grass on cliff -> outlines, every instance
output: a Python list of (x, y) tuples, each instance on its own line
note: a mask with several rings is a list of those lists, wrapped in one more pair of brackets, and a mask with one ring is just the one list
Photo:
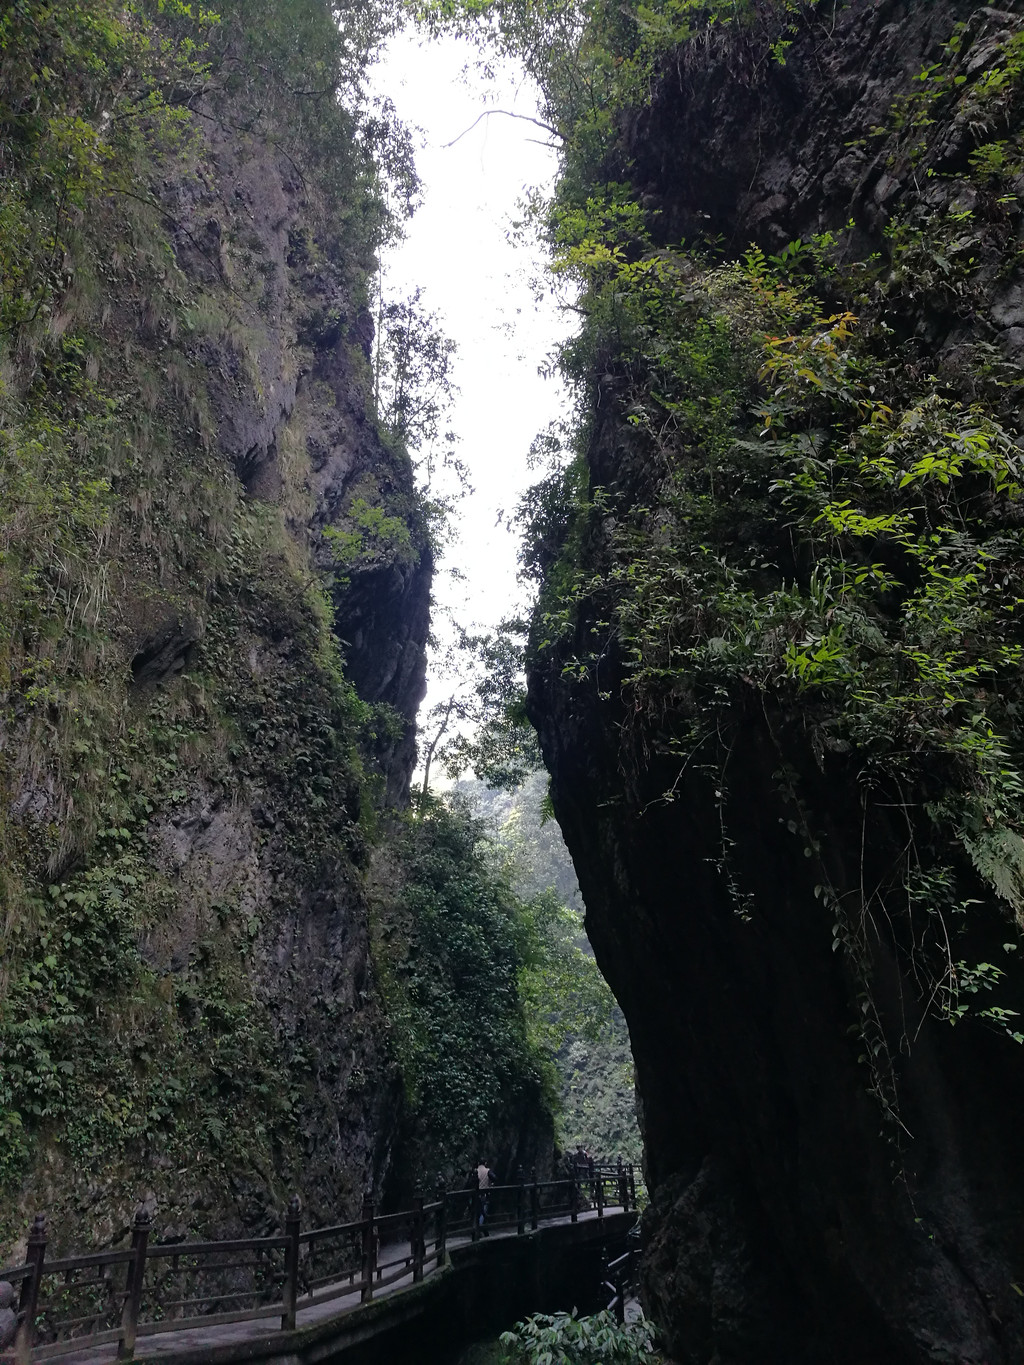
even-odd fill
[[(277, 270), (244, 224), (244, 204), (217, 205), (210, 148), (230, 139), (241, 158), (263, 152), (286, 162), (305, 196), (304, 251), (294, 244), (298, 272), (318, 272), (353, 312), (365, 304), (374, 254), (415, 185), (406, 137), (389, 120), (356, 111), (366, 56), (391, 21), (384, 6), (230, 0), (212, 9), (182, 3), (18, 0), (0, 18), (0, 901), (0, 1186), (4, 1195), (0, 1242), (21, 1231), (23, 1189), (74, 1238), (74, 1208), (86, 1185), (130, 1206), (143, 1170), (172, 1208), (188, 1172), (188, 1189), (225, 1187), (228, 1171), (261, 1171), (267, 1183), (297, 1179), (306, 1099), (302, 1048), (276, 1027), (256, 989), (256, 958), (286, 895), (364, 864), (374, 790), (367, 757), (393, 719), (361, 702), (345, 677), (325, 587), (284, 514), (306, 474), (298, 465), (278, 507), (250, 500), (220, 449), (213, 356), (239, 402), (264, 405), (260, 364)], [(172, 855), (173, 830), (254, 805), (265, 814), (250, 851), (276, 860), (280, 891), (257, 911), (245, 886), (183, 881)], [(223, 231), (197, 238), (189, 206), (205, 199)], [(386, 193), (379, 164), (386, 159), (394, 183)]]

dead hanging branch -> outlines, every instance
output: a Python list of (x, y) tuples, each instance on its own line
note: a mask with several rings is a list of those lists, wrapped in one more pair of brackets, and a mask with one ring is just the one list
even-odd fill
[(445, 149), (452, 147), (468, 134), (484, 119), (496, 114), (502, 115), (514, 119), (528, 122), (542, 129), (561, 141), (561, 134), (552, 126), (532, 116), (502, 109), (489, 109), (484, 111), (475, 119), (473, 123), (449, 143), (443, 145)]

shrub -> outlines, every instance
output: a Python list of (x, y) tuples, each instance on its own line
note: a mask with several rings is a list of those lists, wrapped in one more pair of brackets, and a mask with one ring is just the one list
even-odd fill
[(571, 1314), (562, 1312), (551, 1315), (534, 1315), (501, 1336), (500, 1341), (507, 1352), (509, 1365), (633, 1365), (659, 1359), (653, 1349), (654, 1325), (645, 1318), (621, 1324), (607, 1311), (592, 1316), (578, 1317), (575, 1310)]

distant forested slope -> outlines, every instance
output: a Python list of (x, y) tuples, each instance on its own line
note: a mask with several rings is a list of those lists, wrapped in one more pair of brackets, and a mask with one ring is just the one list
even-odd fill
[[(587, 985), (596, 998), (590, 1013), (568, 1019), (556, 1042), (555, 1060), (561, 1109), (556, 1126), (560, 1143), (567, 1152), (582, 1142), (596, 1155), (625, 1158), (639, 1164), (642, 1153), (637, 1117), (632, 1055), (626, 1022), (603, 980), (596, 987), (588, 977)], [(514, 793), (490, 789), (477, 780), (461, 781), (456, 789), (467, 798), (507, 857), (514, 886), (522, 897), (538, 897), (553, 891), (568, 914), (557, 921), (563, 950), (571, 947), (592, 957), (583, 922), (583, 908), (575, 873), (556, 820), (543, 817), (546, 776), (536, 772)], [(544, 1002), (554, 1017), (567, 1005), (559, 996), (574, 989), (571, 979), (556, 981)]]

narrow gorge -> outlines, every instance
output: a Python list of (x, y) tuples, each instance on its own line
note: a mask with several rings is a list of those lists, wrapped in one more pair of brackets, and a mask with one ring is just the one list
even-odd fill
[[(223, 4), (14, 1), (0, 18), (0, 1244), (13, 1265), (40, 1208), (63, 1249), (122, 1246), (141, 1201), (169, 1240), (272, 1232), (294, 1192), (313, 1226), (356, 1217), (364, 1197), (397, 1207), (477, 1164), (549, 1174), (588, 1113), (558, 1099), (585, 1072), (594, 1128), (629, 1146), (619, 1090), (628, 1024), (647, 1187), (640, 1294), (665, 1360), (684, 1365), (1018, 1365), (1024, 1358), (1024, 741), (1024, 425), (1024, 6), (956, 0), (370, 0), (228, 0)], [(538, 802), (542, 786), (576, 868), (589, 943), (622, 1013), (605, 1000), (575, 912), (530, 815), (530, 868), (456, 796), (413, 783), (445, 509), (424, 483), (407, 407), (417, 399), (412, 334), (394, 379), (378, 271), (419, 197), (412, 133), (365, 86), (373, 56), (401, 25), (464, 42), (470, 68), (514, 63), (540, 90), (533, 130), (557, 148), (559, 179), (549, 196), (525, 185), (516, 230), (542, 242), (574, 333), (536, 363), (560, 371), (569, 399), (533, 448), (534, 483), (513, 515), (531, 619), (497, 626), (478, 653), (471, 732), (418, 746)]]

